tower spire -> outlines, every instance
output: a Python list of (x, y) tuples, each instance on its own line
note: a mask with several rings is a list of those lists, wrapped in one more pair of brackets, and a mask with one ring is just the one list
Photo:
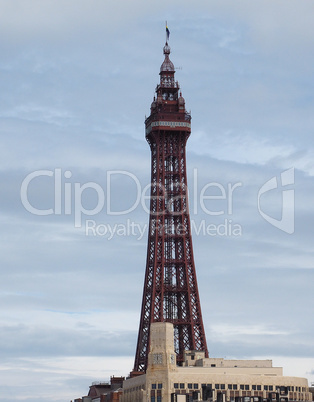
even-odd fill
[(160, 81), (156, 89), (156, 96), (152, 102), (150, 116), (145, 120), (146, 132), (146, 138), (151, 148), (151, 190), (149, 228), (146, 269), (139, 332), (134, 367), (134, 371), (146, 371), (147, 361), (150, 345), (150, 326), (152, 322), (171, 322), (174, 326), (174, 345), (177, 357), (177, 364), (183, 364), (184, 350), (203, 350), (208, 358), (206, 341), (202, 317), (194, 262), (188, 202), (185, 146), (191, 131), (191, 115), (186, 112), (184, 99), (181, 94), (179, 85), (175, 78), (175, 71), (174, 66), (169, 57), (170, 53), (170, 47), (166, 41), (163, 51), (165, 57), (160, 69)]

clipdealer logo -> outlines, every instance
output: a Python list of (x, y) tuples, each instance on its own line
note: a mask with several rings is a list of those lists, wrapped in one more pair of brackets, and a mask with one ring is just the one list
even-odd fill
[[(119, 235), (136, 235), (138, 239), (142, 238), (147, 226), (128, 220), (120, 224), (98, 223), (94, 220), (85, 218), (104, 213), (108, 216), (121, 216), (129, 214), (140, 206), (146, 213), (150, 215), (151, 183), (142, 188), (140, 181), (133, 173), (123, 170), (107, 171), (106, 180), (106, 191), (98, 183), (92, 182), (81, 183), (77, 182), (73, 183), (66, 180), (72, 178), (72, 172), (68, 170), (63, 172), (59, 167), (53, 170), (40, 170), (27, 174), (22, 183), (20, 193), (21, 201), (25, 209), (30, 213), (37, 216), (56, 215), (73, 215), (75, 228), (81, 228), (84, 220), (86, 235), (107, 236), (108, 240)], [(233, 197), (235, 191), (242, 187), (242, 182), (230, 183), (225, 185), (215, 182), (206, 183), (202, 188), (198, 188), (197, 169), (194, 169), (193, 180), (193, 214), (198, 215), (200, 209), (202, 214), (215, 217), (228, 216), (218, 224), (207, 223), (204, 219), (197, 224), (193, 219), (191, 223), (191, 229), (197, 235), (222, 236), (238, 236), (242, 234), (242, 226), (231, 219), (233, 212)], [(259, 213), (268, 223), (282, 231), (292, 235), (294, 231), (294, 190), (285, 187), (294, 184), (294, 169), (292, 168), (281, 173), (282, 197), (281, 207), (282, 217), (278, 220), (264, 212), (265, 200), (264, 195), (281, 189), (275, 176), (262, 185), (258, 192), (257, 201), (257, 209)], [(128, 208), (121, 210), (112, 210), (113, 203), (112, 196), (113, 188), (122, 177), (132, 181), (135, 188), (136, 197), (130, 204)], [(40, 201), (36, 200), (30, 201), (29, 193), (40, 183), (36, 180), (50, 180), (49, 184), (53, 186), (54, 192), (54, 198), (51, 202), (51, 207), (46, 209), (40, 207)], [(161, 213), (167, 213), (173, 210), (173, 204), (178, 196), (171, 197), (163, 187), (159, 185), (159, 197), (163, 197), (164, 209)], [(83, 205), (83, 194), (88, 191), (96, 201), (95, 205), (90, 209)]]
[[(106, 180), (106, 190), (96, 182), (87, 182), (83, 184), (78, 182), (72, 183), (65, 180), (72, 178), (72, 172), (68, 170), (64, 172), (59, 168), (52, 170), (38, 170), (27, 175), (22, 182), (20, 194), (22, 203), (25, 209), (32, 214), (40, 216), (55, 215), (73, 215), (75, 228), (81, 228), (83, 219), (89, 216), (95, 216), (103, 212), (108, 216), (121, 216), (129, 214), (140, 206), (146, 213), (150, 214), (151, 189), (157, 186), (150, 183), (143, 187), (140, 181), (133, 173), (121, 170), (107, 171)], [(233, 197), (236, 190), (241, 187), (243, 183), (229, 183), (225, 186), (216, 182), (207, 183), (202, 188), (198, 188), (197, 169), (194, 170), (193, 200), (194, 204), (193, 214), (197, 215), (200, 209), (206, 215), (212, 216), (233, 215)], [(134, 199), (125, 199), (129, 201), (127, 209), (114, 210), (114, 203), (112, 195), (120, 184), (116, 184), (122, 179), (131, 180), (136, 195)], [(158, 215), (170, 212), (173, 215), (180, 215), (183, 211), (174, 211), (173, 204), (181, 197), (180, 192), (187, 193), (186, 185), (178, 182), (176, 195), (171, 195), (164, 186), (158, 183), (158, 198), (163, 201), (163, 211), (158, 211)], [(49, 208), (40, 208), (40, 201), (30, 201), (30, 192), (44, 180), (48, 181), (54, 192), (54, 197)], [(93, 208), (87, 208), (83, 201), (84, 193), (89, 191), (90, 198), (97, 199)], [(217, 200), (220, 204), (217, 207)]]

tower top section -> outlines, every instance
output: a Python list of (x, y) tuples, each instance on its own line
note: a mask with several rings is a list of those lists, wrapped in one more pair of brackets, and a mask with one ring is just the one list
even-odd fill
[(175, 81), (175, 67), (169, 57), (171, 50), (167, 40), (163, 48), (164, 60), (160, 68), (160, 82), (156, 88), (156, 94), (151, 105), (151, 111), (150, 116), (145, 120), (146, 130), (146, 138), (150, 144), (150, 140), (152, 131), (157, 131), (161, 129), (166, 129), (172, 131), (185, 131), (188, 137), (191, 131), (191, 115), (185, 110), (185, 101), (182, 95), (178, 81)]

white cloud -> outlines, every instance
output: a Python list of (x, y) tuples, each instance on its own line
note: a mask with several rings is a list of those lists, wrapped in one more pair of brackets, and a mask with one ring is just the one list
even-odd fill
[(225, 341), (229, 338), (229, 341), (240, 337), (243, 335), (257, 335), (261, 336), (266, 335), (288, 335), (288, 333), (279, 329), (270, 328), (266, 328), (262, 325), (245, 326), (227, 325), (229, 324), (223, 325), (224, 324), (216, 325), (214, 324), (212, 327), (213, 334), (217, 337), (223, 337)]

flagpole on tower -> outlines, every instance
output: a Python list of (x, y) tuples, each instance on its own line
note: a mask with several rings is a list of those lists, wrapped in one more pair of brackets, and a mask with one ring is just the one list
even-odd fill
[(167, 25), (167, 20), (166, 22), (166, 42), (167, 44), (169, 39), (170, 33), (170, 32)]

